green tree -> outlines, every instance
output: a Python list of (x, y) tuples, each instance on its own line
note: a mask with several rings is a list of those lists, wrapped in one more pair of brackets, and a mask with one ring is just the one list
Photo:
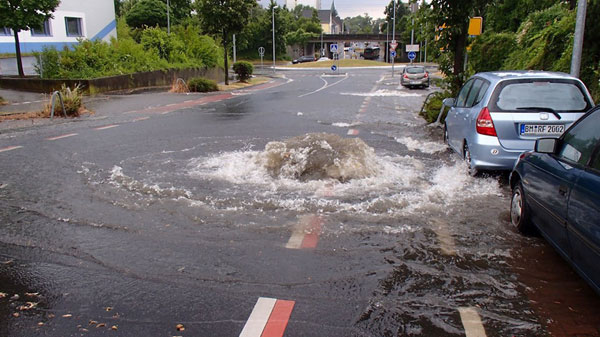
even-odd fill
[(467, 43), (469, 19), (474, 16), (484, 16), (487, 5), (493, 2), (493, 0), (432, 0), (431, 4), (432, 8), (431, 22), (437, 27), (445, 26), (439, 36), (438, 47), (445, 49), (445, 54), (440, 59), (440, 67), (442, 72), (449, 77), (451, 86), (450, 88), (453, 93), (458, 91), (464, 82), (464, 60)]
[(167, 5), (160, 0), (138, 0), (126, 14), (125, 17), (127, 24), (132, 27), (141, 28), (145, 26), (152, 27), (156, 26), (167, 27)]
[(506, 32), (504, 31), (516, 32), (530, 13), (548, 8), (562, 1), (560, 0), (496, 0), (493, 5), (489, 7), (485, 22), (486, 26), (497, 32)]
[(27, 30), (42, 26), (46, 20), (53, 17), (52, 14), (61, 1), (58, 0), (2, 0), (0, 3), (0, 20), (2, 26), (11, 28), (13, 32), (15, 40), (15, 45), (19, 76), (24, 77), (18, 33), (22, 30)]
[(199, 0), (195, 2), (197, 12), (200, 16), (202, 21), (202, 25), (207, 32), (220, 36), (225, 51), (224, 56), (225, 80), (225, 84), (229, 85), (228, 72), (228, 53), (230, 41), (233, 34), (239, 34), (247, 24), (251, 10), (256, 4), (256, 0)]

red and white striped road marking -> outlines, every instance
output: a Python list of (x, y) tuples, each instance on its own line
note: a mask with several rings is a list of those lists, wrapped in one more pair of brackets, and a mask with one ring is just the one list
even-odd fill
[(257, 302), (248, 320), (239, 336), (242, 337), (281, 337), (283, 336), (293, 309), (295, 302), (293, 301), (281, 300), (270, 298), (260, 297)]
[(45, 139), (49, 141), (53, 141), (57, 140), (71, 137), (79, 135), (76, 133), (70, 133), (72, 134), (67, 134), (54, 137), (49, 138)]
[(23, 147), (21, 146), (11, 146), (3, 148), (0, 149), (0, 153), (3, 152), (5, 152), (18, 149)]
[(285, 247), (289, 249), (305, 249), (316, 248), (322, 228), (324, 222), (322, 216), (313, 215), (302, 217), (299, 222), (295, 225), (294, 230), (288, 242)]
[(466, 337), (486, 337), (486, 333), (476, 308), (472, 307), (463, 307), (458, 309), (460, 314), (461, 320), (465, 329)]
[(94, 128), (94, 130), (104, 130), (114, 128), (120, 126), (117, 124), (111, 124), (113, 125), (108, 125), (100, 127)]
[(347, 135), (355, 136), (359, 135), (359, 130), (355, 129), (349, 129), (347, 133)]

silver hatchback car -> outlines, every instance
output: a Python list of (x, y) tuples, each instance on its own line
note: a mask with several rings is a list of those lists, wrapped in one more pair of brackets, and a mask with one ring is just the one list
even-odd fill
[(593, 106), (593, 100), (584, 84), (578, 79), (563, 73), (536, 71), (501, 71), (479, 73), (470, 78), (461, 89), (457, 97), (444, 100), (444, 105), (450, 106), (444, 127), (444, 138), (448, 145), (467, 162), (470, 174), (474, 175), (483, 170), (511, 170), (518, 156), (523, 152), (533, 150), (536, 138), (545, 137), (558, 137), (574, 122)]

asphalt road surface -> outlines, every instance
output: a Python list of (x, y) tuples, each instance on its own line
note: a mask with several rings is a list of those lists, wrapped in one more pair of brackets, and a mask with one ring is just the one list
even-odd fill
[(599, 298), (541, 238), (520, 236), (509, 224), (509, 193), (503, 173), (474, 178), (467, 175), (465, 164), (442, 143), (440, 129), (430, 127), (416, 114), (430, 89), (411, 90), (400, 87), (389, 70), (343, 70), (339, 77), (315, 71), (282, 72), (272, 82), (242, 90), (206, 95), (151, 93), (129, 96), (114, 96), (98, 102), (105, 112), (75, 121), (59, 121), (35, 127), (3, 128), (0, 139), (0, 336), (518, 336), (599, 336)]

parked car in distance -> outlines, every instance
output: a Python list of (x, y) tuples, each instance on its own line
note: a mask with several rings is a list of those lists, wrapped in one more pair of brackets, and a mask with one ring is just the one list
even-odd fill
[(451, 106), (444, 124), (444, 138), (448, 145), (467, 162), (469, 174), (474, 175), (483, 170), (511, 170), (520, 154), (525, 151), (531, 151), (537, 138), (559, 136), (574, 122), (593, 106), (593, 100), (584, 84), (578, 79), (563, 73), (536, 71), (503, 71), (480, 73), (476, 74), (467, 81), (461, 89), (457, 97), (444, 100), (444, 105)]
[(295, 59), (291, 62), (294, 64), (307, 62), (311, 62), (315, 61), (315, 57), (313, 56), (301, 56), (297, 59)]
[(430, 81), (429, 74), (423, 66), (406, 66), (403, 70), (401, 77), (401, 85), (409, 88), (416, 87), (430, 87)]
[(512, 224), (521, 232), (528, 232), (536, 227), (542, 235), (576, 270), (600, 295), (600, 123), (600, 105), (588, 112), (559, 138), (542, 138), (535, 141), (535, 151), (522, 154), (517, 162), (509, 180), (512, 188), (512, 194), (510, 210)]

